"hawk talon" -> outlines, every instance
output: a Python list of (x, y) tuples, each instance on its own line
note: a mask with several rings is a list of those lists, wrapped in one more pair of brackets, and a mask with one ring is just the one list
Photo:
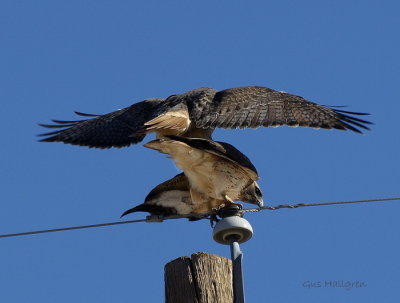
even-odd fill
[(239, 203), (231, 203), (231, 207), (233, 205), (238, 207), (240, 211), (241, 210), (243, 209), (243, 205)]
[(236, 206), (240, 209), (238, 210), (242, 210), (243, 209), (243, 205), (239, 203), (235, 203), (232, 201), (233, 202), (228, 201), (228, 203), (224, 204), (223, 204), (219, 207), (219, 211), (220, 210), (224, 208), (231, 208), (232, 206)]
[(243, 206), (241, 204), (237, 203), (225, 203), (227, 204), (222, 204), (218, 207), (217, 214), (219, 217), (223, 218), (229, 216), (234, 216), (238, 215), (241, 216), (243, 215), (242, 208), (243, 210)]

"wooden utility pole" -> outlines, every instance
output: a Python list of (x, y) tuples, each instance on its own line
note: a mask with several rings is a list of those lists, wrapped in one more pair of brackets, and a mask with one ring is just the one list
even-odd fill
[(216, 255), (199, 252), (191, 255), (191, 257), (180, 257), (166, 264), (165, 269), (165, 283), (166, 303), (233, 303), (233, 286), (232, 261), (226, 258)]

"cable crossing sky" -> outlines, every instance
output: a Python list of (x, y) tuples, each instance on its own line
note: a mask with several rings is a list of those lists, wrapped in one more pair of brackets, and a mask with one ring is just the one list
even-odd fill
[[(151, 223), (158, 222), (160, 223), (166, 220), (174, 219), (187, 218), (187, 216), (182, 215), (170, 216), (166, 217), (150, 215), (143, 219), (133, 220), (118, 222), (112, 222), (78, 226), (51, 229), (32, 231), (17, 233), (8, 234), (4, 234), (0, 235), (0, 238), (9, 238), (13, 237), (24, 236), (47, 233), (63, 231), (84, 229), (102, 227), (134, 223), (145, 222)], [(327, 202), (311, 203), (283, 204), (275, 206), (264, 206), (260, 208), (256, 208), (244, 209), (241, 211), (242, 213), (253, 212), (257, 212), (265, 210), (275, 210), (287, 208), (288, 209), (295, 209), (301, 207), (318, 206), (337, 205), (350, 204), (361, 203), (378, 202), (393, 201), (400, 200), (400, 197), (395, 197), (391, 198), (382, 198), (361, 200), (343, 201)], [(206, 215), (198, 218), (199, 219), (210, 219), (210, 216)]]

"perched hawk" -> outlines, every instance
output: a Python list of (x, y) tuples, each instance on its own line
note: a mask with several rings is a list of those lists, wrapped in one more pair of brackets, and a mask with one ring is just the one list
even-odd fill
[(210, 139), (214, 128), (242, 128), (275, 127), (284, 125), (331, 129), (350, 130), (360, 133), (362, 129), (369, 129), (366, 125), (371, 123), (354, 116), (366, 114), (340, 110), (314, 103), (299, 96), (273, 90), (265, 87), (252, 86), (227, 89), (219, 91), (209, 88), (198, 88), (182, 94), (170, 96), (166, 99), (150, 99), (139, 102), (128, 107), (105, 115), (95, 115), (76, 112), (80, 116), (91, 117), (85, 120), (71, 121), (53, 120), (54, 125), (39, 124), (44, 127), (58, 129), (52, 132), (40, 135), (47, 137), (40, 141), (53, 142), (62, 142), (70, 144), (101, 148), (122, 147), (141, 142), (147, 133), (155, 132), (158, 138), (167, 135), (174, 135)]
[[(234, 201), (241, 201), (263, 206), (262, 194), (257, 182), (259, 177), (256, 169), (249, 159), (234, 147), (228, 143), (218, 142), (206, 139), (181, 137), (177, 136), (167, 136), (166, 138), (154, 140), (147, 143), (144, 146), (161, 152), (170, 155), (176, 164), (184, 173), (189, 183), (181, 177), (175, 178), (162, 184), (168, 186), (179, 184), (180, 188), (185, 188), (185, 193), (189, 185), (190, 203), (191, 211), (197, 213), (208, 213), (213, 209), (219, 209), (221, 206), (230, 204)], [(179, 192), (178, 204), (185, 200), (186, 196)], [(160, 198), (156, 203), (154, 199), (150, 200), (153, 205), (161, 202)], [(161, 199), (168, 204), (165, 194)]]

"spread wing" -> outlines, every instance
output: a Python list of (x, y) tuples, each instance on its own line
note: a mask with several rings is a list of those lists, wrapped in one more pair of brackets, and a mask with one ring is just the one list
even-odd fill
[(361, 129), (369, 130), (367, 125), (372, 123), (355, 117), (366, 114), (340, 110), (317, 104), (295, 95), (277, 91), (265, 87), (250, 86), (234, 88), (219, 91), (209, 88), (198, 88), (179, 95), (172, 95), (165, 100), (161, 99), (150, 99), (134, 104), (129, 107), (104, 115), (76, 114), (91, 118), (86, 120), (70, 121), (53, 120), (55, 125), (39, 124), (44, 127), (57, 130), (41, 135), (46, 137), (40, 141), (51, 142), (61, 142), (78, 145), (101, 148), (119, 147), (128, 146), (142, 141), (146, 133), (155, 132), (159, 135), (177, 135), (186, 137), (211, 139), (211, 133), (216, 128), (242, 128), (275, 127), (284, 125), (331, 129), (350, 130), (361, 133)]
[(277, 91), (265, 87), (251, 86), (228, 89), (217, 92), (212, 99), (205, 100), (196, 106), (192, 106), (191, 118), (199, 128), (255, 128), (263, 126), (267, 127), (271, 126), (275, 127), (284, 125), (331, 129), (350, 130), (361, 133), (360, 128), (366, 130), (370, 129), (366, 125), (371, 123), (354, 116), (367, 115), (362, 113), (344, 111), (317, 104), (307, 100), (299, 96)]
[(132, 105), (123, 109), (103, 115), (93, 115), (76, 112), (79, 116), (91, 117), (90, 119), (73, 121), (67, 121), (53, 120), (54, 125), (38, 124), (47, 128), (58, 129), (52, 132), (39, 135), (46, 136), (41, 142), (62, 142), (76, 145), (80, 145), (99, 148), (122, 147), (141, 142), (145, 136), (142, 131), (144, 123), (154, 118), (154, 114), (164, 99), (150, 99)]

